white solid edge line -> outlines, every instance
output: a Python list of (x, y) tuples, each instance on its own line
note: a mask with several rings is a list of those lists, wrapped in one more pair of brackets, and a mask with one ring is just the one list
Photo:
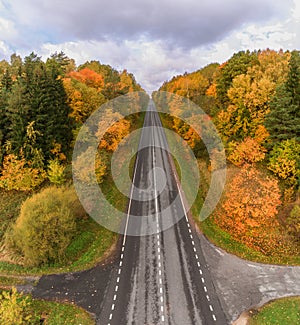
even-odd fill
[(126, 240), (127, 233), (129, 218), (131, 206), (132, 197), (134, 186), (135, 179), (136, 173), (138, 162), (138, 154), (136, 158), (134, 174), (131, 188), (130, 199), (128, 207), (126, 223), (124, 232), (123, 245), (124, 247)]

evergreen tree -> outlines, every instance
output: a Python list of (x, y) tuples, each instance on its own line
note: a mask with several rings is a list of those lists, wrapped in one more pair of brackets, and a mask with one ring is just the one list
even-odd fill
[(0, 166), (1, 166), (3, 158), (4, 150), (4, 145), (7, 139), (8, 127), (8, 122), (7, 118), (6, 113), (8, 102), (8, 97), (11, 90), (12, 84), (12, 79), (9, 72), (8, 67), (4, 72), (2, 78), (0, 82)]
[(277, 142), (294, 138), (298, 141), (300, 141), (300, 56), (298, 51), (292, 51), (289, 63), (289, 71), (286, 82), (282, 85), (278, 86), (275, 94), (270, 103), (270, 112), (265, 119), (265, 125), (270, 135), (271, 142), (268, 144), (272, 148)]
[[(72, 122), (69, 116), (70, 109), (67, 103), (67, 97), (64, 89), (62, 80), (58, 77), (60, 73), (60, 69), (59, 65), (47, 65), (36, 55), (32, 52), (25, 60), (22, 74), (15, 83), (8, 100), (7, 115), (9, 122), (9, 131), (8, 140), (11, 142), (13, 151), (18, 155), (21, 149), (26, 159), (31, 160), (35, 152), (42, 152), (45, 159), (48, 160), (53, 157), (51, 151), (56, 143), (61, 144), (62, 152), (66, 154), (69, 150), (69, 146), (72, 138)], [(34, 125), (35, 138), (33, 143), (29, 140), (27, 129), (28, 125)]]

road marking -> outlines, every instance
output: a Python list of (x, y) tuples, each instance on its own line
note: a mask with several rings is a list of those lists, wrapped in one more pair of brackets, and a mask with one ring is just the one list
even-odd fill
[(157, 230), (157, 249), (158, 255), (157, 253), (158, 263), (158, 268), (160, 288), (159, 289), (161, 305), (161, 322), (164, 323), (164, 305), (163, 307), (164, 299), (162, 283), (162, 270), (161, 257), (160, 250), (161, 252), (160, 245), (160, 234), (159, 236), (160, 231), (158, 215), (158, 196), (156, 184), (155, 165), (155, 161), (156, 161), (155, 157), (154, 144), (154, 140), (153, 138), (152, 157), (153, 176), (154, 180), (153, 182), (154, 186), (154, 191), (155, 211)]
[(211, 304), (210, 303), (209, 307), (212, 312), (213, 310), (213, 308)]
[(134, 185), (135, 181), (136, 173), (138, 162), (138, 156), (137, 154), (136, 159), (134, 172), (133, 179), (131, 189), (129, 202), (127, 214), (126, 222), (125, 226), (123, 242), (123, 246), (125, 246), (127, 233), (129, 218), (131, 206), (133, 190), (134, 190)]
[(216, 320), (216, 316), (213, 314), (212, 316), (214, 320), (215, 322)]
[(113, 298), (114, 302), (115, 301), (117, 297), (116, 293)]
[(210, 300), (210, 298), (207, 294), (206, 297), (209, 302)]

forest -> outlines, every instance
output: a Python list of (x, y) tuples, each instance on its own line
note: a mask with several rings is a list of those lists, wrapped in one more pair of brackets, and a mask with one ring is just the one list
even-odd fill
[[(267, 49), (260, 51), (241, 51), (235, 54), (227, 61), (221, 64), (213, 63), (195, 72), (179, 75), (164, 83), (159, 90), (170, 92), (190, 99), (209, 115), (216, 126), (225, 147), (227, 163), (228, 178), (223, 198), (208, 222), (212, 231), (228, 236), (230, 240), (235, 241), (256, 252), (252, 257), (262, 254), (260, 260), (272, 262), (287, 261), (299, 262), (300, 232), (300, 199), (299, 195), (300, 175), (300, 51), (276, 51)], [(203, 162), (206, 154), (200, 139), (193, 129), (177, 118), (171, 118), (173, 127), (190, 145), (199, 161)], [(206, 158), (206, 169), (212, 168)], [(228, 244), (222, 243), (225, 249), (230, 249)], [(215, 242), (222, 245), (218, 238), (214, 238)]]

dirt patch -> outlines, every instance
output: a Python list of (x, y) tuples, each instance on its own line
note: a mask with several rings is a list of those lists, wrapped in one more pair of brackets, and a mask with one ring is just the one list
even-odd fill
[(237, 320), (232, 323), (232, 325), (247, 325), (248, 321), (250, 317), (249, 318), (249, 313), (247, 312), (243, 312)]

